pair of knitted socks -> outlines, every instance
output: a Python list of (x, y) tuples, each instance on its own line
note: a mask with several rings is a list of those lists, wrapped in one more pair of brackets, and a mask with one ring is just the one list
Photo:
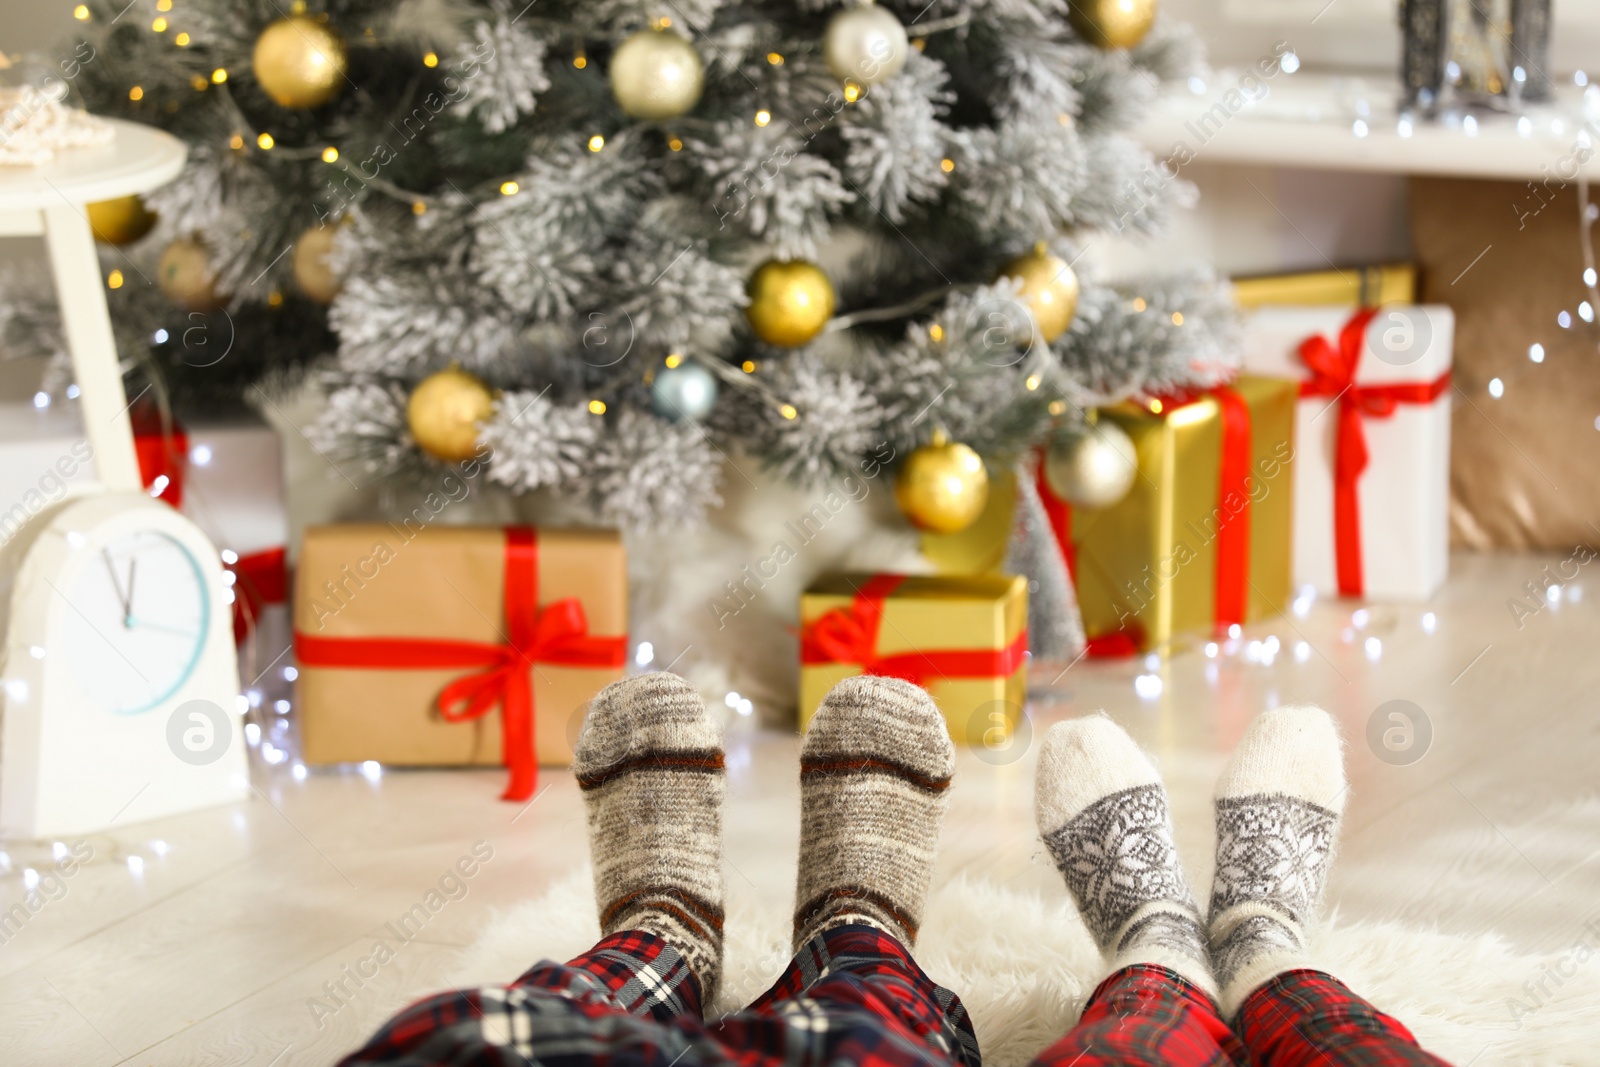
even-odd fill
[[(640, 928), (662, 937), (685, 957), (699, 981), (704, 1003), (711, 1004), (721, 971), (723, 939), (723, 875), (721, 863), (721, 814), (724, 791), (723, 749), (698, 693), (680, 677), (654, 673), (612, 684), (593, 700), (575, 755), (574, 770), (587, 802), (597, 899), (603, 933)], [(801, 753), (802, 824), (794, 932), (796, 948), (825, 929), (854, 922), (871, 925), (913, 944), (931, 879), (940, 826), (954, 767), (954, 749), (940, 712), (924, 689), (884, 677), (857, 677), (842, 682), (829, 693), (810, 724)]]
[(1111, 971), (1143, 962), (1176, 971), (1217, 1000), (1225, 1017), (1231, 1017), (1251, 992), (1284, 971), (1312, 966), (1306, 955), (1306, 928), (1314, 919), (1333, 854), (1345, 793), (1340, 742), (1332, 719), (1318, 707), (1288, 706), (1260, 714), (1248, 729), (1216, 787), (1216, 869), (1209, 909), (1203, 919), (1177, 858), (1167, 800), (1156, 769), (1124, 731), (1102, 715), (1057, 724), (1047, 734), (1039, 764), (1036, 805), (1039, 829)]

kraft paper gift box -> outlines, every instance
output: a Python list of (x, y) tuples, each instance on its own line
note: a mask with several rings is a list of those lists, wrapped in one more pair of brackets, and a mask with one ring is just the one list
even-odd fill
[(1294, 573), (1296, 586), (1311, 586), (1321, 594), (1389, 600), (1426, 600), (1444, 583), (1448, 572), (1451, 408), (1450, 391), (1454, 319), (1448, 307), (1410, 305), (1362, 311), (1347, 307), (1262, 307), (1245, 321), (1244, 366), (1253, 373), (1291, 376), (1303, 381), (1295, 441), (1296, 464)]
[(1292, 449), (1298, 388), (1292, 380), (1242, 376), (1230, 385), (1192, 398), (1128, 402), (1099, 410), (1099, 417), (1120, 426), (1134, 443), (1139, 471), (1128, 494), (1117, 503), (1098, 509), (1069, 508), (1040, 478), (1041, 495), (1073, 575), (1091, 655), (1120, 655), (1169, 646), (1186, 634), (1205, 635), (1281, 613), (1290, 598), (1290, 556), (1293, 486), (1299, 462)]
[(321, 526), (306, 530), (297, 568), (294, 610), (302, 749), (308, 763), (370, 761), (398, 765), (507, 765), (512, 775), (504, 799), (526, 799), (534, 793), (538, 763), (567, 765), (591, 696), (622, 676), (626, 657), (626, 570), (623, 546), (615, 531), (538, 530), (528, 527), (413, 527), (393, 524)]
[(836, 574), (821, 577), (801, 597), (800, 727), (803, 731), (825, 696), (839, 681), (865, 673), (900, 677), (923, 686), (939, 705), (954, 741), (993, 748), (1005, 745), (1021, 718), (1026, 697), (1027, 583), (1021, 576), (985, 575), (968, 576)]

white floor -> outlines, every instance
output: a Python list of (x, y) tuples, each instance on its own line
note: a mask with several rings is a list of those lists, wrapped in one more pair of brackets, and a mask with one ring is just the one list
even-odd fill
[[(352, 773), (273, 778), (255, 801), (88, 838), (92, 856), (21, 925), (0, 928), (0, 1064), (324, 1064), (356, 1045), (400, 1005), (443, 984), (458, 952), (495, 911), (536, 892), (586, 857), (582, 803), (569, 773), (546, 771), (547, 789), (524, 811), (496, 801), (500, 771), (386, 773), (375, 783)], [(1600, 584), (1585, 574), (1520, 626), (1508, 603), (1557, 558), (1457, 556), (1453, 581), (1431, 604), (1353, 611), (1350, 603), (1326, 602), (1255, 628), (1211, 659), (1200, 646), (1151, 669), (1141, 662), (1078, 664), (1041, 692), (1032, 709), (1033, 729), (1104, 706), (1159, 757), (1174, 799), (1181, 848), (1201, 889), (1209, 882), (1209, 789), (1251, 714), (1273, 703), (1316, 701), (1336, 713), (1348, 736), (1349, 816), (1329, 898), (1347, 917), (1397, 920), (1466, 933), (1494, 929), (1530, 953), (1568, 949), (1600, 913)], [(1000, 756), (963, 752), (939, 865), (940, 879), (962, 872), (1061, 893), (1031, 826), (1032, 745)], [(784, 900), (792, 894), (797, 832), (796, 739), (782, 734), (744, 734), (731, 738), (726, 872)], [(1369, 719), (1390, 700), (1408, 700), (1431, 721), (1432, 737), (1422, 758), (1406, 764), (1379, 759), (1366, 737)], [(0, 842), (0, 912), (25, 898), (27, 872), (50, 865), (52, 843)], [(417, 903), (435, 908), (422, 928), (371, 976), (373, 941)], [(441, 878), (478, 843), (493, 854), (461, 883)]]

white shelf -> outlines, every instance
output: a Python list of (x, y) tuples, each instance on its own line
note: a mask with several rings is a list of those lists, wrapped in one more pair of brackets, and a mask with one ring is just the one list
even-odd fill
[[(1241, 71), (1219, 70), (1206, 82), (1163, 98), (1135, 134), (1161, 161), (1186, 148), (1194, 162), (1269, 165), (1321, 170), (1341, 170), (1521, 180), (1575, 180), (1581, 168), (1591, 178), (1600, 177), (1600, 121), (1585, 126), (1585, 91), (1571, 84), (1558, 87), (1555, 102), (1530, 108), (1522, 116), (1491, 114), (1469, 121), (1431, 122), (1401, 114), (1398, 78), (1388, 74), (1280, 73), (1263, 83), (1268, 92), (1230, 112), (1225, 101), (1229, 91), (1240, 87)], [(1590, 111), (1600, 117), (1600, 88), (1588, 87)], [(1588, 164), (1581, 163), (1579, 148), (1590, 145)]]

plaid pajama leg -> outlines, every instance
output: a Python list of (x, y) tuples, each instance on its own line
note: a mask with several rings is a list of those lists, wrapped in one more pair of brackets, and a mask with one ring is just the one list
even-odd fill
[(965, 1008), (954, 994), (934, 984), (918, 967), (907, 948), (893, 936), (866, 925), (846, 925), (822, 932), (802, 946), (776, 983), (746, 1010), (724, 1018), (713, 1029), (738, 1064), (783, 1063), (786, 1067), (846, 1063), (861, 1067), (982, 1067), (977, 1041)]
[(1422, 1050), (1405, 1025), (1375, 1008), (1328, 974), (1312, 970), (1294, 970), (1278, 976), (1247, 997), (1239, 1016), (1239, 1030), (1257, 1061), (1269, 1067), (1446, 1067), (1446, 1062)]
[(1220, 1015), (1213, 1000), (1170, 969), (1140, 963), (1113, 973), (1092, 994), (1077, 1025), (1063, 1038), (1033, 1060), (1033, 1067), (1226, 1067), (1248, 1063), (1241, 1044)]
[(865, 926), (846, 926), (824, 933), (805, 945), (773, 987), (746, 1010), (709, 1024), (702, 1020), (699, 986), (681, 955), (657, 937), (637, 930), (604, 937), (593, 949), (567, 964), (539, 963), (510, 986), (461, 990), (429, 998), (396, 1015), (364, 1048), (342, 1061), (342, 1067), (381, 1063), (407, 1067), (521, 1067), (535, 1062), (546, 1067), (803, 1067), (843, 1061), (862, 1067), (981, 1067), (971, 1025), (957, 997), (930, 982), (895, 939)]
[[(428, 998), (398, 1013), (360, 1050), (341, 1061), (341, 1067), (383, 1063), (400, 1067), (517, 1067), (537, 1062), (548, 1067), (667, 1067), (681, 1060), (685, 1067), (726, 1062), (715, 1041), (704, 1036), (699, 985), (682, 956), (662, 939), (641, 931), (622, 931), (602, 938), (592, 949), (566, 964), (540, 962), (508, 986), (491, 986), (453, 991)], [(685, 1055), (697, 1045), (702, 1055)]]

